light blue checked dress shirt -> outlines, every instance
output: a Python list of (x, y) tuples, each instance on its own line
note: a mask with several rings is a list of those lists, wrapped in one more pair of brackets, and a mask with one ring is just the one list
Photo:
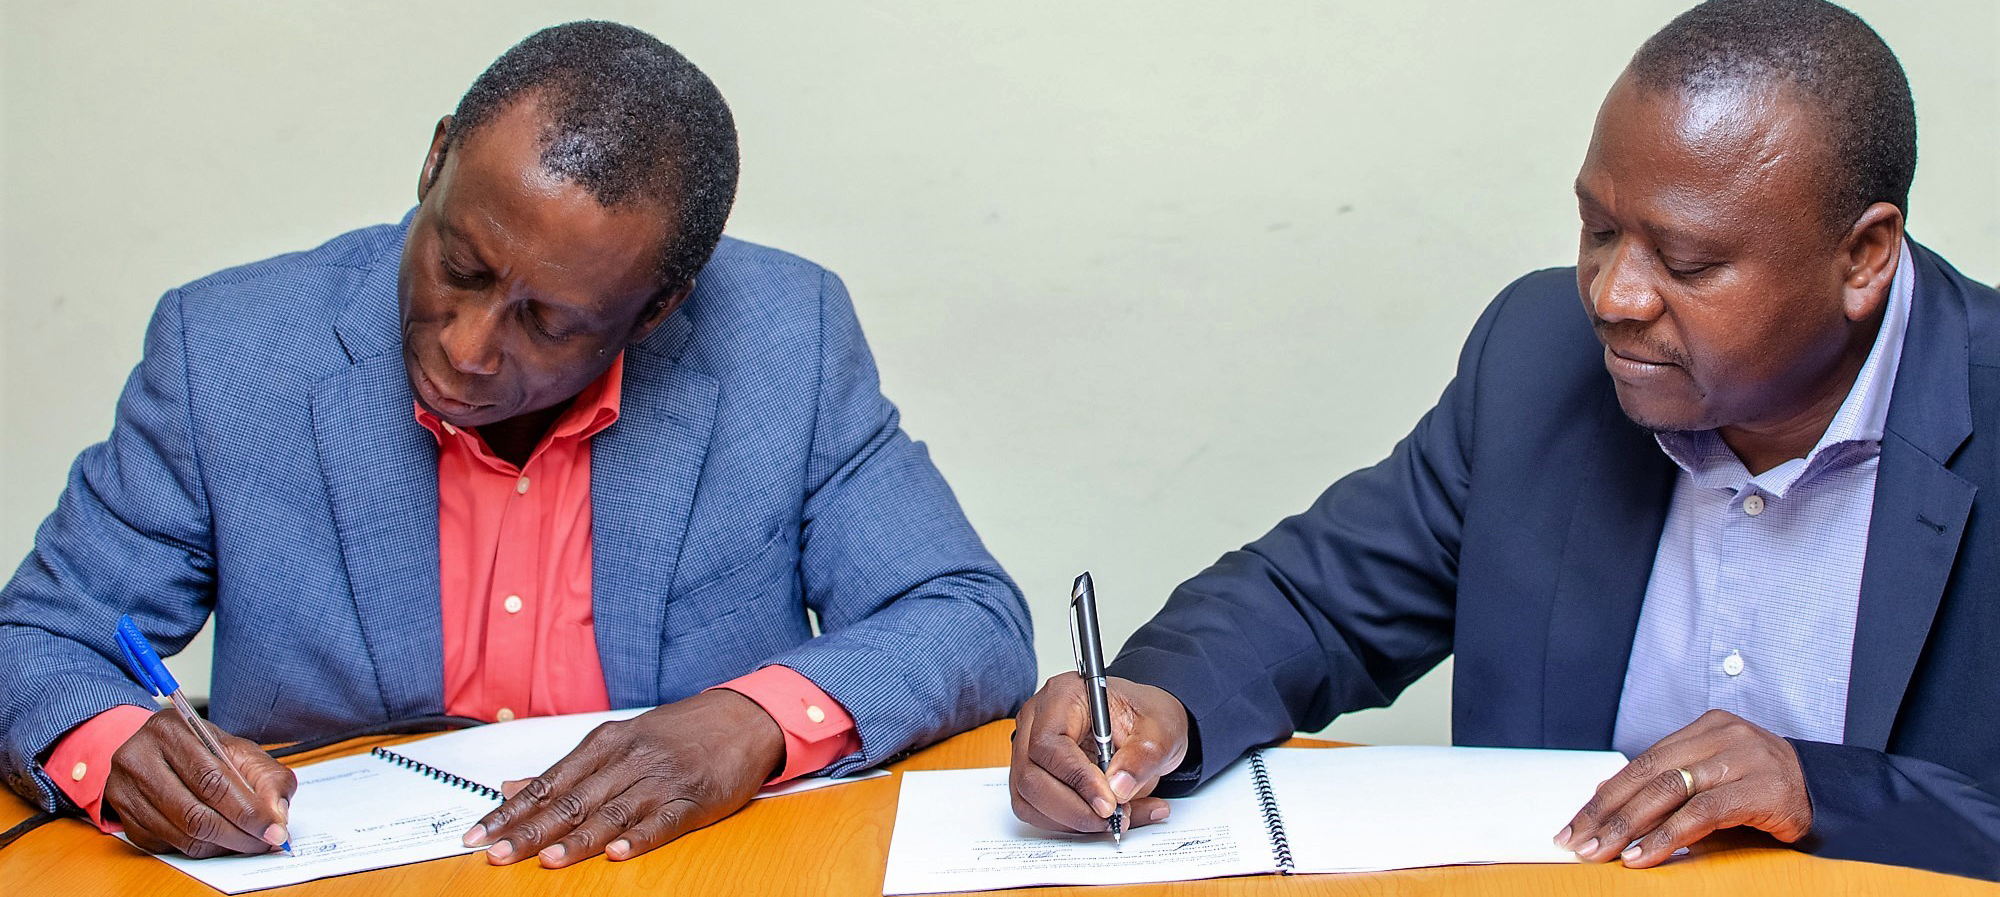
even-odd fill
[(1860, 584), (1884, 427), (1915, 287), (1909, 249), (1905, 244), (1892, 283), (1888, 307), (1869, 356), (1825, 434), (1808, 454), (1753, 477), (1713, 430), (1658, 434), (1658, 444), (1680, 469), (1638, 623), (1614, 731), (1613, 747), (1631, 758), (1712, 708), (1729, 711), (1781, 736), (1835, 743), (1842, 742)]

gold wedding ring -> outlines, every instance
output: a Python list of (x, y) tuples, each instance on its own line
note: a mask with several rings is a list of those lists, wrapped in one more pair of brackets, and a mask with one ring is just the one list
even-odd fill
[(1674, 771), (1678, 773), (1681, 779), (1687, 796), (1692, 797), (1696, 792), (1693, 775), (1687, 768), (1676, 768)]

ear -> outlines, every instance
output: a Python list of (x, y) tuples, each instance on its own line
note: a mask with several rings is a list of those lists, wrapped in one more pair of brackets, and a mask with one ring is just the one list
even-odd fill
[(433, 138), (425, 158), (420, 174), (417, 193), (418, 202), (421, 204), (434, 184), (443, 166), (446, 153), (446, 142), (452, 117), (447, 115), (440, 118), (435, 128)]
[(627, 341), (628, 345), (636, 344), (644, 339), (686, 301), (697, 283), (692, 278), (676, 287), (663, 289), (655, 295), (644, 311)]
[(1845, 268), (1843, 280), (1843, 310), (1848, 320), (1857, 322), (1867, 320), (1879, 314), (1885, 304), (1902, 249), (1904, 225), (1902, 211), (1892, 204), (1878, 202), (1866, 208), (1841, 243), (1839, 258)]

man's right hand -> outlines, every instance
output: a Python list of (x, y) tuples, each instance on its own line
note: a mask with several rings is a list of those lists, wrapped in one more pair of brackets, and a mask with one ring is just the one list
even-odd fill
[(1010, 780), (1013, 811), (1023, 821), (1044, 829), (1075, 832), (1103, 832), (1116, 805), (1127, 804), (1127, 828), (1166, 820), (1169, 811), (1165, 800), (1149, 796), (1161, 777), (1175, 770), (1186, 755), (1189, 732), (1187, 712), (1179, 700), (1163, 689), (1113, 677), (1107, 679), (1114, 754), (1108, 770), (1100, 771), (1096, 765), (1087, 692), (1083, 680), (1071, 671), (1050, 678), (1019, 712), (1013, 741)]
[(104, 805), (119, 818), (133, 844), (154, 854), (178, 851), (190, 857), (263, 853), (288, 840), (285, 808), (297, 785), (295, 774), (251, 742), (217, 730), (222, 749), (256, 793), (244, 793), (174, 710), (159, 710), (114, 753), (104, 792)]

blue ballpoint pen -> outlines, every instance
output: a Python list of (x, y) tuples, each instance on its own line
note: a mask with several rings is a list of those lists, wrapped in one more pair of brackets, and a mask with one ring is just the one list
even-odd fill
[[(253, 796), (257, 793), (225, 754), (210, 726), (201, 719), (175, 679), (145, 637), (128, 615), (121, 615), (115, 634), (117, 643), (131, 671), (141, 684), (158, 696), (167, 697), (175, 709), (207, 751), (218, 760), (219, 765), (244, 794)], [(291, 848), (287, 838), (279, 847), (289, 855)]]
[[(1097, 762), (1100, 770), (1108, 770), (1114, 751), (1112, 740), (1107, 683), (1102, 655), (1101, 640), (1091, 575), (1086, 571), (1077, 577), (1073, 585), (1071, 608), (1071, 627), (1073, 647), (1080, 677), (1084, 680), (1089, 696), (1093, 739), (1096, 743)], [(1124, 806), (1115, 807), (1108, 823), (1115, 843), (1122, 847), (1122, 835)]]

